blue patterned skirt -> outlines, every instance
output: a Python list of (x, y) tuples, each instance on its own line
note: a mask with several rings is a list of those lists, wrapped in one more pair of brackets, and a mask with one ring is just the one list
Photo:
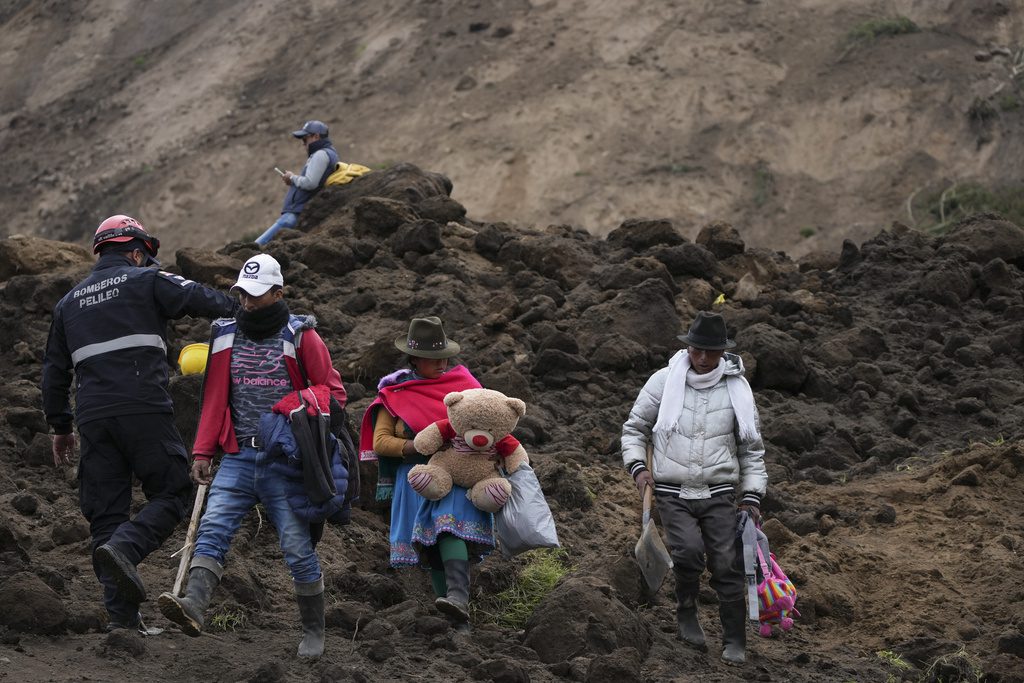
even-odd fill
[(390, 541), (390, 564), (394, 567), (426, 564), (425, 559), (420, 557), (421, 547), (435, 545), (440, 534), (449, 533), (467, 542), (470, 558), (477, 557), (481, 559), (491, 552), (494, 546), (493, 525), (493, 516), (476, 508), (466, 496), (466, 488), (455, 486), (444, 499), (437, 501), (429, 501), (414, 491), (408, 482), (407, 475), (413, 464), (402, 464), (397, 471), (391, 510)]

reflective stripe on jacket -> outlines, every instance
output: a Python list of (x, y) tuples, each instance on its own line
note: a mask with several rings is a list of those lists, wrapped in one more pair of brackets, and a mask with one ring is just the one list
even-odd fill
[(72, 420), (69, 396), (73, 372), (76, 390), (75, 419), (79, 424), (109, 416), (173, 411), (172, 402), (167, 390), (168, 366), (166, 335), (167, 321), (188, 315), (204, 317), (231, 315), (237, 304), (233, 298), (182, 277), (150, 268), (134, 266), (123, 253), (107, 253), (100, 256), (92, 272), (61, 299), (55, 307), (44, 357), (42, 376), (42, 400), (47, 421), (57, 433), (70, 433)]

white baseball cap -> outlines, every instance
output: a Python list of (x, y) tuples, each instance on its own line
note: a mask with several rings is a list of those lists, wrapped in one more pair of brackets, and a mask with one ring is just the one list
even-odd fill
[(274, 285), (283, 286), (284, 282), (279, 262), (268, 254), (259, 254), (247, 260), (239, 272), (238, 280), (231, 288), (231, 293), (236, 293), (239, 288), (252, 296), (257, 297), (261, 296), (270, 290)]

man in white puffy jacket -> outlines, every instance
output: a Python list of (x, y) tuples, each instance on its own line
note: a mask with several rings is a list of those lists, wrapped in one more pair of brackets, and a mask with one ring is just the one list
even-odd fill
[[(647, 486), (653, 487), (658, 511), (671, 549), (676, 583), (678, 636), (681, 640), (703, 651), (707, 645), (696, 613), (700, 577), (706, 564), (711, 572), (711, 585), (718, 594), (723, 635), (722, 660), (733, 665), (745, 662), (746, 621), (744, 574), (736, 553), (737, 511), (742, 508), (758, 520), (760, 501), (766, 490), (767, 478), (757, 412), (750, 386), (744, 378), (741, 357), (724, 351), (736, 345), (727, 338), (726, 324), (721, 315), (699, 312), (687, 334), (678, 338), (688, 346), (671, 357), (668, 366), (653, 374), (640, 392), (623, 427), (621, 442), (624, 465), (634, 478), (641, 496)], [(652, 463), (649, 470), (646, 460), (648, 443), (653, 447)]]

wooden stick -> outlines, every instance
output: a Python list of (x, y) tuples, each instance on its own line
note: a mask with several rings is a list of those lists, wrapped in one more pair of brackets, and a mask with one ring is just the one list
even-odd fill
[(180, 595), (194, 546), (198, 525), (207, 491), (207, 485), (203, 484), (198, 487), (192, 513), (189, 527), (187, 531), (185, 544), (181, 551), (181, 557), (175, 582), (171, 593), (176, 596)]

